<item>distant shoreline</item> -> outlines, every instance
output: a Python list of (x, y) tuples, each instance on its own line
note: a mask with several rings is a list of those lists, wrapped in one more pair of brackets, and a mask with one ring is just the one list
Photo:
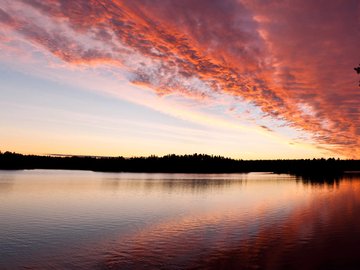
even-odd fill
[(135, 157), (131, 158), (117, 157), (62, 156), (50, 156), (24, 155), (10, 152), (0, 153), (0, 169), (7, 170), (36, 169), (52, 169), (83, 170), (105, 172), (122, 172), (167, 173), (237, 173), (260, 172), (286, 173), (295, 175), (304, 176), (326, 177), (328, 176), (335, 177), (349, 171), (356, 171), (360, 172), (360, 160), (320, 159), (274, 160), (238, 160), (217, 156), (213, 156), (201, 154), (185, 155), (168, 155), (161, 157), (154, 156), (146, 157)]

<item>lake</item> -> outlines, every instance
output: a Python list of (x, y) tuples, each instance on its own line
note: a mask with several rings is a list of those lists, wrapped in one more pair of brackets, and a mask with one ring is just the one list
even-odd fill
[(312, 182), (308, 180), (285, 174), (257, 173), (241, 174), (183, 174), (141, 173), (105, 173), (82, 171), (38, 170), (19, 171), (0, 171), (0, 269), (200, 269), (360, 269), (360, 258), (358, 248), (360, 244), (360, 174), (348, 174), (335, 180)]

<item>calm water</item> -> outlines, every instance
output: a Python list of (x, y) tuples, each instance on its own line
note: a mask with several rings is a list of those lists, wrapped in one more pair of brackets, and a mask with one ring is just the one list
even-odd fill
[(352, 174), (334, 182), (313, 184), (293, 176), (258, 173), (244, 174), (155, 174), (103, 173), (72, 171), (36, 170), (32, 171), (0, 171), (0, 269), (162, 269), (355, 269), (360, 268), (360, 176)]

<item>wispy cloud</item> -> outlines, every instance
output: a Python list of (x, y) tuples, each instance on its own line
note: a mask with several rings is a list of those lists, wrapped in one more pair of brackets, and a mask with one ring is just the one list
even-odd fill
[[(351, 68), (360, 61), (358, 51), (359, 1), (351, 0), (346, 2), (337, 0), (325, 1), (274, 1), (254, 0), (197, 1), (143, 0), (134, 1), (88, 0), (69, 1), (63, 0), (34, 0), (12, 1), (0, 0), (4, 3), (0, 9), (0, 23), (3, 30), (12, 31), (71, 65), (86, 65), (109, 64), (125, 70), (129, 81), (137, 85), (143, 85), (154, 90), (159, 95), (178, 95), (210, 104), (224, 96), (245, 101), (261, 109), (262, 117), (273, 118), (288, 126), (311, 134), (314, 141), (339, 153), (350, 157), (359, 155), (360, 116), (359, 111), (360, 93), (357, 87), (357, 79)], [(259, 124), (261, 129), (273, 130), (266, 125)], [(233, 102), (228, 105), (230, 111), (234, 106)]]

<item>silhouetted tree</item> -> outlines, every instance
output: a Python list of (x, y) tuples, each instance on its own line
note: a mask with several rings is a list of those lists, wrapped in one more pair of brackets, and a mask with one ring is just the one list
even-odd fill
[(124, 158), (125, 157), (101, 157), (57, 156), (46, 156), (24, 155), (8, 152), (0, 153), (0, 169), (65, 169), (122, 172), (171, 172), (194, 173), (224, 173), (247, 172), (264, 172), (287, 173), (303, 176), (316, 177), (323, 177), (330, 178), (334, 176), (336, 177), (345, 171), (360, 171), (360, 160), (342, 160), (333, 158), (286, 160), (237, 160), (219, 156), (215, 156), (203, 154), (183, 155), (177, 155), (173, 154), (160, 157), (156, 156)]

